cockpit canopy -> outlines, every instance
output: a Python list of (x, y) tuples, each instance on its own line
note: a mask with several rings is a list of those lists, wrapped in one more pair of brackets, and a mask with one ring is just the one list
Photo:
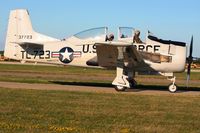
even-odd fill
[(87, 40), (85, 39), (90, 40), (105, 40), (107, 34), (108, 28), (106, 27), (101, 27), (97, 28), (94, 28), (83, 31), (78, 33), (73, 36), (75, 37), (83, 40)]
[(108, 33), (108, 28), (106, 27), (100, 27), (98, 28), (94, 28), (83, 31), (76, 34), (73, 36), (75, 37), (82, 40), (86, 40), (103, 41), (109, 41), (110, 39), (109, 38), (112, 34), (114, 38), (110, 40), (117, 39), (119, 40), (122, 39), (131, 39), (131, 41), (134, 34), (134, 28), (130, 27), (119, 27), (118, 32), (118, 36), (114, 36), (114, 32)]
[[(128, 42), (133, 43), (134, 38), (136, 30), (134, 28), (130, 27), (119, 27), (118, 30), (118, 36), (114, 36), (114, 33), (108, 33), (108, 28), (106, 27), (100, 27), (98, 28), (94, 28), (83, 31), (78, 33), (73, 36), (74, 37), (77, 39), (87, 41), (113, 41), (113, 39), (115, 39), (119, 41), (124, 41)], [(167, 40), (163, 40), (151, 35), (153, 33), (149, 33), (149, 31), (146, 37), (145, 43), (152, 43), (152, 40), (155, 44), (155, 42), (165, 44), (172, 44), (180, 46), (184, 46), (187, 45), (183, 42), (171, 41)]]

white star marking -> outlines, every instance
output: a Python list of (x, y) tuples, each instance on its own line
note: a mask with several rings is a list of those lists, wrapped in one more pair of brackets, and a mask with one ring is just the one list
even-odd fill
[(62, 61), (64, 61), (66, 59), (70, 61), (71, 61), (71, 58), (70, 57), (72, 56), (73, 52), (68, 52), (68, 49), (66, 47), (65, 52), (61, 53), (62, 57)]

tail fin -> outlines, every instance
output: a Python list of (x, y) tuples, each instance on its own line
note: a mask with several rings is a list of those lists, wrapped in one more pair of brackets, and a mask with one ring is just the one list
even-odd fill
[(39, 43), (53, 41), (58, 41), (58, 39), (52, 38), (41, 34), (34, 31), (32, 27), (31, 21), (29, 16), (29, 12), (27, 10), (23, 9), (19, 9), (17, 10), (12, 10), (10, 13), (8, 25), (6, 40), (5, 49), (4, 53), (5, 57), (11, 58), (13, 59), (17, 59), (17, 56), (20, 52), (21, 47), (18, 45), (23, 42), (26, 43)]

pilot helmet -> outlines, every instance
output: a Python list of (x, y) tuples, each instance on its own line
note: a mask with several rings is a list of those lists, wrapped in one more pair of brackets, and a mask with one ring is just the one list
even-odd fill
[(140, 31), (139, 30), (135, 30), (135, 35), (140, 35)]
[(112, 34), (109, 34), (109, 39), (114, 39), (114, 34), (110, 33)]

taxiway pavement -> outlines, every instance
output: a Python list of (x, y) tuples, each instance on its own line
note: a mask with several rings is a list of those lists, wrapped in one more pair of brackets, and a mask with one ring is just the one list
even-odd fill
[(112, 87), (105, 87), (87, 86), (67, 85), (49, 84), (31, 83), (25, 83), (7, 82), (0, 82), (0, 88), (18, 89), (22, 89), (39, 90), (52, 90), (69, 91), (75, 91), (84, 92), (101, 93), (106, 93), (123, 94), (134, 94), (151, 95), (175, 95), (192, 96), (196, 95), (195, 96), (199, 95), (200, 97), (200, 91), (179, 91), (176, 93), (171, 93), (166, 90), (148, 90), (144, 88), (145, 89), (129, 89), (125, 92), (118, 92)]

